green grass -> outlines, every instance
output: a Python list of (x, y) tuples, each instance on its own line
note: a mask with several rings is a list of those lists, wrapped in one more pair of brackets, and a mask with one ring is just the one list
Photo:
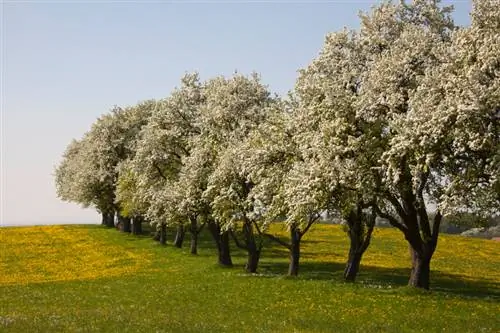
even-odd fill
[(401, 234), (394, 229), (378, 229), (363, 261), (358, 281), (354, 284), (345, 284), (341, 279), (348, 241), (339, 226), (318, 225), (304, 239), (299, 278), (284, 278), (288, 264), (286, 251), (277, 245), (267, 244), (260, 263), (259, 274), (249, 275), (242, 273), (246, 254), (233, 248), (234, 268), (219, 268), (215, 263), (215, 251), (208, 235), (203, 235), (198, 256), (188, 255), (188, 238), (184, 249), (160, 246), (148, 237), (136, 237), (98, 226), (0, 228), (0, 332), (456, 332), (500, 332), (500, 242), (451, 236), (442, 236), (432, 266), (431, 292), (416, 291), (405, 287), (408, 276), (408, 250)]

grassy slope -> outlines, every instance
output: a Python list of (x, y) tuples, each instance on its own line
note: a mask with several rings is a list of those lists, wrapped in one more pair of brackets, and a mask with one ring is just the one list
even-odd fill
[(170, 246), (161, 247), (147, 237), (138, 238), (96, 226), (59, 226), (0, 229), (0, 332), (97, 332), (395, 332), (500, 332), (500, 242), (451, 236), (442, 237), (433, 261), (432, 292), (418, 292), (404, 287), (408, 274), (408, 252), (402, 236), (394, 229), (378, 229), (362, 263), (362, 271), (356, 285), (341, 283), (343, 264), (347, 249), (347, 240), (339, 226), (317, 225), (304, 239), (301, 270), (299, 279), (285, 278), (287, 259), (285, 249), (272, 245), (267, 246), (260, 265), (260, 275), (250, 276), (243, 273), (244, 253), (233, 251), (234, 269), (224, 269), (216, 266), (212, 244), (207, 234), (201, 243), (199, 256), (190, 256), (187, 249), (178, 250)]

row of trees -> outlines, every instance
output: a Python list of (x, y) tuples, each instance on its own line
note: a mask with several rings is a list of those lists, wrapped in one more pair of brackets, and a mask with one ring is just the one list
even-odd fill
[[(57, 193), (61, 199), (96, 208), (102, 215), (104, 225), (113, 226), (115, 211), (124, 230), (140, 233), (141, 223), (146, 220), (158, 227), (160, 243), (165, 243), (166, 226), (177, 227), (176, 245), (181, 245), (186, 230), (191, 236), (191, 252), (196, 254), (198, 234), (205, 225), (214, 238), (221, 265), (231, 265), (229, 239), (248, 252), (247, 272), (257, 271), (264, 236), (286, 247), (290, 254), (289, 275), (298, 275), (301, 239), (325, 211), (336, 214), (345, 220), (350, 247), (345, 273), (346, 280), (354, 281), (363, 255), (369, 244), (376, 217), (384, 218), (401, 231), (412, 252), (412, 271), (408, 285), (429, 289), (430, 262), (437, 245), (441, 219), (447, 214), (461, 212), (494, 215), (499, 213), (500, 199), (500, 7), (497, 0), (475, 0), (470, 27), (455, 27), (451, 18), (451, 8), (441, 6), (438, 0), (415, 0), (408, 4), (385, 2), (375, 7), (370, 13), (360, 14), (361, 26), (357, 31), (344, 30), (328, 34), (322, 50), (309, 66), (300, 70), (294, 91), (285, 99), (272, 95), (256, 74), (249, 77), (237, 74), (229, 78), (217, 77), (202, 82), (197, 74), (186, 74), (168, 98), (143, 102), (135, 106), (114, 109), (97, 120), (83, 137), (70, 143), (55, 174)], [(290, 231), (289, 242), (268, 233), (269, 225), (280, 220)]]

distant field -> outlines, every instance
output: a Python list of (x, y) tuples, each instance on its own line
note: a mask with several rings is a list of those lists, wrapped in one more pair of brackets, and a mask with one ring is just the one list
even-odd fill
[(441, 237), (432, 264), (431, 292), (414, 291), (405, 287), (409, 271), (408, 249), (400, 233), (392, 229), (376, 229), (372, 244), (364, 257), (358, 281), (354, 285), (343, 283), (341, 279), (348, 243), (340, 226), (318, 225), (304, 237), (299, 278), (284, 278), (288, 262), (286, 249), (269, 243), (263, 254), (258, 275), (251, 276), (243, 273), (245, 254), (233, 248), (234, 268), (224, 269), (215, 265), (215, 251), (208, 235), (203, 235), (198, 257), (189, 255), (187, 247), (179, 250), (171, 246), (161, 247), (147, 236), (136, 237), (95, 225), (73, 226), (0, 227), (0, 332), (455, 332), (500, 332), (500, 242), (445, 235)]

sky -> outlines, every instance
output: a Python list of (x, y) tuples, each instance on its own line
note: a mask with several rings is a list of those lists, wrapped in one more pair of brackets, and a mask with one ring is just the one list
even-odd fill
[[(167, 97), (185, 72), (198, 71), (202, 79), (223, 74), (258, 72), (272, 91), (282, 95), (293, 88), (298, 69), (305, 67), (318, 54), (326, 34), (344, 28), (356, 29), (359, 25), (358, 12), (369, 10), (377, 1), (99, 1), (17, 1), (1, 0), (1, 33), (0, 200), (0, 225), (20, 225), (101, 222), (93, 209), (83, 209), (76, 204), (62, 202), (56, 197), (53, 173), (67, 144), (74, 138), (80, 138), (96, 119), (115, 105), (132, 105), (142, 100)], [(447, 1), (455, 6), (454, 18), (458, 25), (469, 24), (470, 1)]]

